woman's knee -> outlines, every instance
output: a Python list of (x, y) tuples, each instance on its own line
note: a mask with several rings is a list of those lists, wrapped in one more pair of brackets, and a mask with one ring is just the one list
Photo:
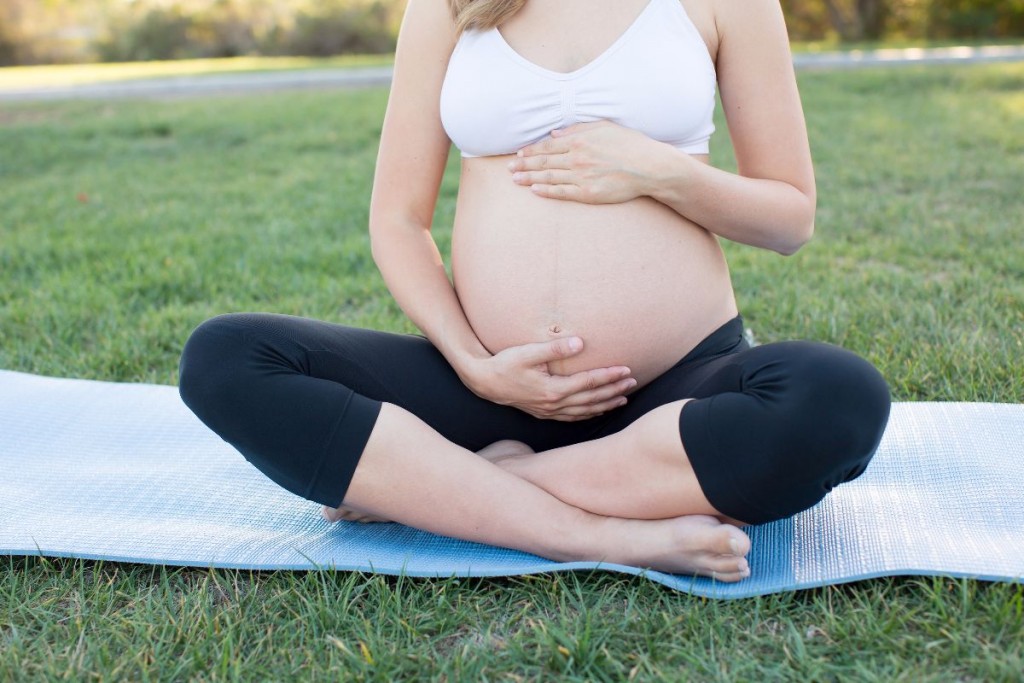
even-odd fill
[(854, 480), (865, 471), (879, 444), (888, 420), (890, 405), (889, 389), (881, 375), (870, 363), (851, 352), (832, 345), (802, 342), (798, 345), (788, 364), (789, 379), (785, 391), (780, 392), (779, 400), (782, 407), (775, 434), (778, 439), (775, 466), (791, 474), (788, 485), (780, 485), (776, 506), (783, 514), (794, 514), (815, 504), (837, 485)]
[(728, 509), (721, 512), (749, 522), (765, 522), (790, 516), (816, 504), (833, 488), (862, 474), (876, 451), (888, 419), (890, 402), (888, 386), (878, 371), (869, 363), (853, 353), (832, 345), (808, 342), (787, 342), (776, 346), (759, 361), (759, 370), (746, 377), (743, 392), (747, 398), (728, 403), (736, 407), (729, 416), (734, 432), (718, 439), (732, 448), (758, 455), (742, 455), (731, 478), (737, 496), (750, 504), (738, 512)]
[(201, 323), (190, 335), (184, 347), (179, 363), (179, 393), (184, 403), (198, 415), (202, 415), (210, 404), (220, 402), (228, 382), (240, 380), (248, 352), (252, 347), (252, 336), (247, 332), (251, 328), (252, 314), (231, 313), (216, 316)]
[(889, 386), (875, 367), (859, 356), (847, 350), (827, 344), (804, 342), (791, 363), (790, 390), (786, 399), (786, 416), (791, 428), (797, 431), (809, 450), (820, 453), (823, 457), (830, 453), (841, 464), (847, 464), (852, 475), (847, 480), (859, 474), (876, 449), (888, 420), (890, 408)]

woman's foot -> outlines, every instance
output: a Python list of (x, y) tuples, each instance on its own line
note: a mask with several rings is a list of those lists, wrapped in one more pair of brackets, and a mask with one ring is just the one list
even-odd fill
[(364, 523), (375, 522), (387, 522), (392, 521), (365, 513), (357, 511), (351, 508), (342, 505), (335, 508), (331, 508), (325, 505), (322, 510), (322, 516), (328, 521), (332, 523), (344, 520)]
[[(535, 453), (526, 443), (513, 440), (502, 440), (491, 444), (476, 453), (488, 461), (496, 464), (502, 460), (515, 456)], [(344, 505), (334, 508), (323, 506), (322, 515), (328, 522), (351, 521), (364, 523), (375, 522), (389, 522), (389, 520), (358, 511)]]
[[(707, 576), (722, 582), (737, 582), (749, 576), (750, 570), (745, 556), (750, 550), (750, 541), (746, 534), (736, 527), (706, 515), (692, 515), (665, 520), (629, 520), (614, 518), (605, 519), (611, 533), (611, 544), (614, 549), (599, 559), (620, 564), (643, 567), (679, 574)], [(363, 522), (386, 521), (342, 506), (336, 509), (324, 507), (324, 517), (333, 523), (342, 520)]]
[(522, 442), (513, 440), (501, 440), (489, 445), (477, 452), (477, 454), (492, 463), (497, 464), (506, 459), (518, 456), (535, 453), (535, 451), (526, 444)]
[(606, 517), (607, 523), (613, 527), (615, 536), (621, 537), (622, 543), (616, 545), (614, 553), (605, 556), (604, 560), (633, 566), (645, 567), (678, 574), (707, 576), (721, 582), (736, 582), (750, 576), (750, 568), (745, 557), (750, 549), (750, 538), (738, 528), (707, 515), (691, 515), (663, 520), (632, 520)]

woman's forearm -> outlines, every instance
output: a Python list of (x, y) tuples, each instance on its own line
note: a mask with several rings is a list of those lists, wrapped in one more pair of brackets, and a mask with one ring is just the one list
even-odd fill
[(810, 239), (814, 228), (815, 198), (789, 183), (777, 180), (746, 177), (709, 166), (670, 146), (662, 144), (652, 148), (649, 166), (645, 175), (643, 193), (665, 204), (683, 216), (713, 233), (736, 242), (773, 250), (782, 254), (792, 254)]
[(423, 332), (461, 376), (469, 360), (487, 357), (491, 355), (480, 342), (470, 325), (445, 271), (442, 258), (428, 230), (418, 225), (389, 224), (374, 227), (371, 231), (371, 246), (374, 259), (392, 295), (405, 313)]

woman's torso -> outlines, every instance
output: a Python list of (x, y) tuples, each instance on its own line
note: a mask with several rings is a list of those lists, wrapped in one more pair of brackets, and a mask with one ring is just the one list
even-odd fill
[[(513, 182), (507, 167), (510, 155), (463, 158), (452, 245), (452, 264), (455, 287), (468, 319), (481, 342), (492, 352), (515, 345), (574, 335), (584, 339), (584, 351), (573, 358), (549, 365), (551, 372), (561, 374), (614, 365), (630, 366), (641, 387), (671, 366), (713, 330), (737, 314), (726, 262), (716, 237), (648, 196), (623, 203), (594, 205), (544, 198)], [(542, 80), (548, 75), (561, 87), (578, 85), (565, 71), (589, 72), (594, 80), (601, 80), (601, 69), (614, 69), (616, 57), (629, 58), (629, 44), (621, 40), (627, 18), (605, 31), (616, 39), (616, 52), (600, 51), (614, 39), (581, 47), (575, 56), (584, 55), (577, 63), (566, 62), (566, 50), (546, 58), (553, 71), (539, 64), (545, 51), (527, 52), (528, 47), (546, 44), (535, 37), (539, 23), (549, 27), (555, 20), (537, 16), (546, 9), (533, 1), (500, 29), (506, 46), (519, 54), (520, 66)], [(666, 10), (640, 4), (631, 15), (646, 22), (631, 24), (625, 37), (639, 45), (659, 22), (658, 18), (641, 14)], [(699, 34), (692, 30), (678, 40), (700, 41)], [(655, 4), (679, 0), (649, 0)], [(652, 65), (651, 73), (665, 65)]]

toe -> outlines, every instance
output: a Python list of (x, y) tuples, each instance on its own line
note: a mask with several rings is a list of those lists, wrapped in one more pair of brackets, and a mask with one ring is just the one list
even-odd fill
[(750, 547), (750, 541), (748, 536), (744, 532), (733, 526), (724, 523), (719, 530), (719, 535), (716, 539), (711, 550), (721, 555), (731, 555), (737, 557), (744, 557), (749, 553)]
[(702, 563), (708, 570), (721, 574), (728, 574), (741, 573), (745, 571), (749, 571), (749, 566), (746, 559), (732, 555), (719, 555), (705, 557)]
[(711, 578), (716, 581), (726, 583), (732, 583), (740, 581), (750, 576), (750, 570), (740, 572), (724, 573), (715, 572), (711, 574)]

